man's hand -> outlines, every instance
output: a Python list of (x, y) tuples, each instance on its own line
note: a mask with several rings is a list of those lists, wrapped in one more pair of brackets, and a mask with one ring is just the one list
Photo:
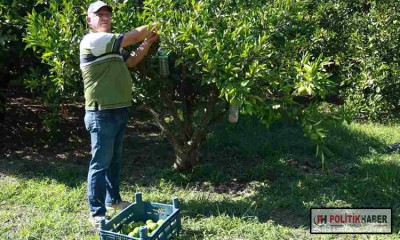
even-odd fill
[(159, 36), (156, 31), (152, 31), (143, 41), (142, 43), (136, 51), (132, 52), (130, 56), (125, 62), (126, 63), (128, 67), (135, 67), (144, 57), (148, 52), (151, 46), (159, 37)]
[(151, 32), (150, 35), (143, 41), (147, 44), (151, 44), (150, 45), (156, 41), (158, 41), (156, 40), (160, 37), (159, 36), (155, 30)]
[(124, 47), (140, 42), (144, 41), (147, 38), (152, 38), (156, 32), (157, 26), (160, 25), (156, 22), (153, 23), (149, 25), (144, 25), (133, 30), (129, 32), (125, 33), (124, 38), (122, 41), (121, 46)]

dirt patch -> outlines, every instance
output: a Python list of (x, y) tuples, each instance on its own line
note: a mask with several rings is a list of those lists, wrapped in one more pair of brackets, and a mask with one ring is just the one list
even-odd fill
[(63, 124), (60, 127), (61, 134), (58, 140), (50, 143), (47, 138), (48, 135), (44, 128), (42, 123), (43, 117), (49, 110), (42, 104), (40, 99), (27, 92), (21, 91), (8, 91), (8, 102), (6, 108), (5, 120), (0, 123), (0, 134), (2, 137), (0, 143), (0, 158), (16, 155), (26, 158), (35, 158), (35, 156), (42, 156), (41, 160), (50, 157), (64, 160), (72, 156), (78, 162), (89, 155), (90, 147), (90, 142), (83, 125), (84, 108), (81, 102), (77, 101), (70, 101), (62, 105)]
[[(83, 120), (85, 112), (83, 103), (83, 99), (71, 100), (64, 101), (61, 107), (62, 124), (59, 127), (60, 136), (55, 142), (49, 142), (47, 135), (48, 135), (43, 126), (43, 117), (49, 110), (42, 103), (40, 99), (25, 91), (8, 90), (7, 95), (6, 117), (4, 121), (0, 122), (0, 159), (21, 159), (25, 162), (64, 162), (70, 164), (87, 165), (90, 159), (90, 137), (84, 126)], [(157, 127), (149, 121), (144, 119), (135, 118), (130, 118), (126, 135), (127, 138), (138, 136), (158, 136), (160, 131)], [(125, 143), (125, 152), (129, 152), (128, 139)], [(132, 116), (144, 115), (139, 113), (133, 112)]]

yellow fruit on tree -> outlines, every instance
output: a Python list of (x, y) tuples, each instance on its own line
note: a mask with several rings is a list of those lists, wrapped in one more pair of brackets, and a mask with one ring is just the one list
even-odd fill
[(299, 94), (303, 95), (307, 94), (307, 88), (304, 86), (300, 86), (302, 87), (299, 87), (297, 91), (298, 91)]

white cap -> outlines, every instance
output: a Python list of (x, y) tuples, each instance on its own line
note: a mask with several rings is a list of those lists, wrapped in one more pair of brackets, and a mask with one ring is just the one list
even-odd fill
[(98, 11), (100, 8), (105, 7), (109, 9), (110, 11), (111, 12), (112, 12), (112, 8), (111, 6), (107, 4), (102, 1), (97, 1), (91, 4), (90, 5), (87, 11), (87, 15), (91, 14), (89, 13), (94, 13)]

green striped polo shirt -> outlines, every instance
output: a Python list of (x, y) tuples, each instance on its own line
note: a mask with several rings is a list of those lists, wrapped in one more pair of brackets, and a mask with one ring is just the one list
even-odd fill
[(103, 32), (89, 32), (82, 40), (80, 44), (80, 70), (81, 68), (84, 84), (85, 106), (86, 110), (93, 110), (97, 107), (99, 110), (120, 108), (131, 106), (132, 86), (131, 76), (125, 61), (129, 57), (129, 53), (122, 49), (121, 44), (124, 34), (115, 34)]

